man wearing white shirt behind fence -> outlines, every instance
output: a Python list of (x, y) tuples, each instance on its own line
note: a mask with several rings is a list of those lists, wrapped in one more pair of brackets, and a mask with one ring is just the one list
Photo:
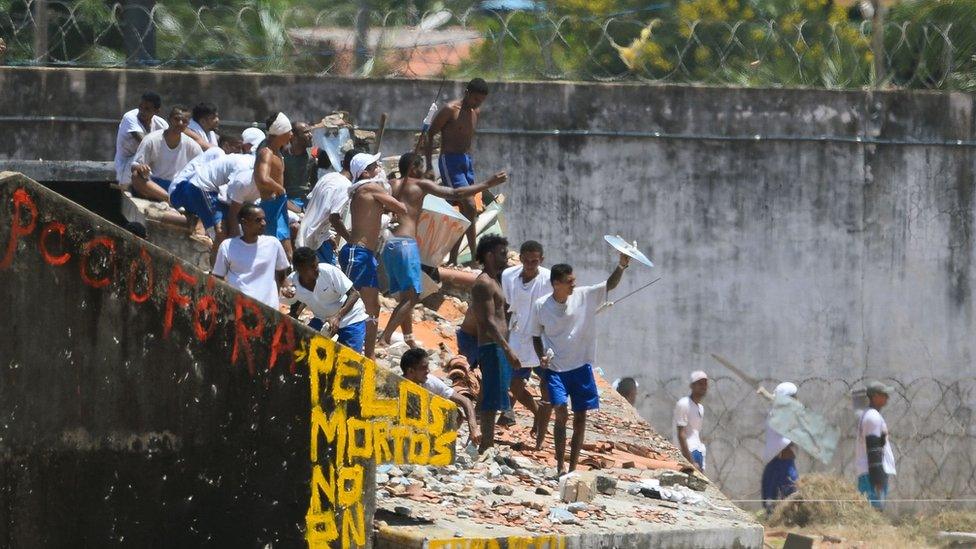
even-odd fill
[(263, 234), (266, 224), (264, 211), (249, 202), (240, 209), (239, 222), (242, 232), (242, 236), (225, 240), (219, 246), (212, 274), (233, 286), (246, 295), (277, 310), (279, 302), (279, 289), (285, 278), (289, 263), (283, 247), (277, 239)]
[[(575, 470), (585, 435), (587, 411), (599, 409), (599, 395), (592, 369), (596, 351), (596, 314), (600, 306), (607, 301), (608, 292), (616, 287), (629, 263), (629, 257), (621, 253), (618, 265), (605, 282), (589, 286), (576, 288), (572, 267), (565, 264), (554, 265), (551, 270), (552, 294), (537, 301), (534, 306), (531, 322), (534, 349), (543, 372), (542, 383), (546, 386), (555, 415), (554, 436), (558, 476), (566, 472), (564, 466), (568, 409), (567, 404), (571, 398), (574, 417), (569, 467), (569, 471)], [(537, 447), (544, 436), (546, 425), (537, 430)]]
[(867, 497), (871, 504), (878, 510), (883, 510), (889, 486), (889, 477), (896, 474), (895, 462), (886, 422), (879, 411), (887, 404), (892, 388), (878, 381), (872, 381), (867, 384), (866, 391), (869, 401), (869, 407), (861, 413), (858, 422), (858, 435), (855, 452), (855, 467), (858, 478), (858, 490)]
[(697, 467), (699, 471), (704, 472), (705, 468), (706, 447), (701, 437), (704, 415), (704, 407), (701, 403), (708, 391), (708, 375), (702, 371), (694, 371), (690, 376), (690, 395), (679, 399), (674, 410), (672, 432), (676, 444), (685, 458)]

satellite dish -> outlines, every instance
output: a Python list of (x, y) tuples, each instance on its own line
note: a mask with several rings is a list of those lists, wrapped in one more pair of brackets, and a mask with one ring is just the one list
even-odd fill
[(424, 31), (430, 31), (441, 27), (449, 22), (453, 16), (452, 12), (445, 10), (434, 12), (424, 17), (418, 26), (418, 29)]
[(653, 267), (654, 265), (652, 261), (633, 244), (628, 242), (618, 235), (605, 235), (604, 238), (607, 243), (620, 252), (628, 256), (649, 267)]

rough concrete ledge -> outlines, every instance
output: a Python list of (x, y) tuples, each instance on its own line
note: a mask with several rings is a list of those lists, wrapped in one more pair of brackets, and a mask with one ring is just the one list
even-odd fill
[(115, 182), (116, 176), (113, 163), (105, 161), (89, 161), (75, 160), (63, 161), (35, 160), (0, 160), (0, 171), (20, 172), (36, 181), (44, 183), (53, 182)]

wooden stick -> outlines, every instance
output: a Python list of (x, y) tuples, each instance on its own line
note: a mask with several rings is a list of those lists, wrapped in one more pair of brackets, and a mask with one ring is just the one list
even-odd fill
[(373, 152), (373, 154), (379, 153), (380, 148), (383, 137), (385, 132), (385, 128), (387, 124), (388, 118), (388, 114), (384, 112), (381, 116), (378, 130), (376, 134), (376, 140)]

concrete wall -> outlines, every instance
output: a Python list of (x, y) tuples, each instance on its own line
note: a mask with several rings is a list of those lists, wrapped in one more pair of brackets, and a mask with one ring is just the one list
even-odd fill
[(457, 434), (448, 418), (456, 407), (288, 318), (22, 176), (3, 172), (0, 176), (0, 270), (0, 314), (5, 320), (0, 346), (0, 547), (136, 546), (227, 547), (307, 547), (314, 549), (368, 546), (375, 499), (375, 463), (448, 464)]
[[(952, 462), (951, 456), (976, 454), (970, 419), (976, 383), (972, 375), (973, 331), (973, 101), (969, 95), (916, 92), (837, 92), (810, 90), (756, 90), (549, 83), (511, 83), (495, 86), (485, 107), (475, 150), (479, 174), (509, 168), (507, 218), (513, 244), (530, 237), (545, 243), (548, 263), (567, 261), (577, 266), (581, 282), (604, 278), (616, 260), (600, 236), (614, 232), (636, 240), (659, 264), (652, 272), (636, 265), (628, 271), (618, 296), (659, 275), (664, 280), (604, 314), (598, 364), (609, 376), (636, 375), (642, 384), (641, 412), (663, 431), (669, 430), (672, 401), (684, 391), (684, 377), (693, 369), (706, 368), (717, 380), (707, 404), (711, 473), (733, 497), (756, 495), (764, 406), (707, 355), (720, 352), (760, 379), (802, 381), (805, 400), (827, 411), (847, 433), (853, 426), (846, 391), (864, 377), (887, 378), (900, 387), (891, 405), (889, 424), (903, 464), (895, 494), (976, 493), (970, 472), (976, 464)], [(157, 89), (169, 103), (213, 99), (227, 120), (260, 120), (272, 107), (309, 120), (338, 107), (365, 125), (389, 110), (392, 128), (384, 152), (402, 151), (437, 90), (438, 82), (331, 80), (309, 77), (66, 70), (0, 69), (0, 87), (33, 92), (4, 95), (0, 116), (46, 115), (117, 119), (145, 88)], [(7, 140), (0, 142), (0, 157), (110, 159), (115, 125), (80, 122), (0, 123)], [(849, 473), (852, 450), (847, 439), (829, 469)], [(444, 97), (456, 97), (461, 84), (447, 83)]]

